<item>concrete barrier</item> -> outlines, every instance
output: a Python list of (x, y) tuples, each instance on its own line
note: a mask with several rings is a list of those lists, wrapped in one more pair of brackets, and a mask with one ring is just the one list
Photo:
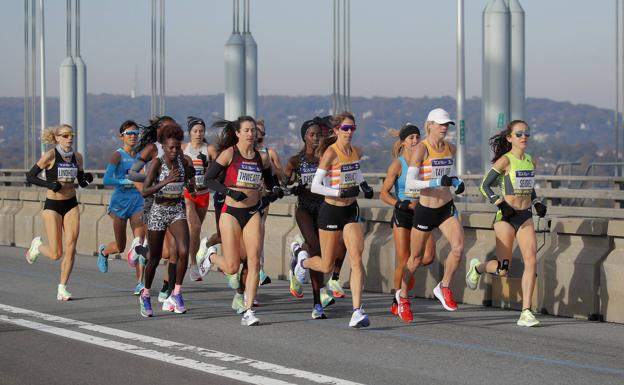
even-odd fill
[(30, 247), (30, 244), (35, 235), (35, 225), (34, 227), (35, 217), (41, 214), (43, 203), (40, 199), (38, 190), (26, 190), (19, 193), (19, 198), (22, 202), (22, 206), (18, 212), (14, 215), (15, 241), (15, 245), (21, 247)]
[(22, 202), (19, 198), (19, 190), (0, 190), (0, 198), (1, 202), (0, 211), (0, 245), (15, 246), (15, 221), (14, 223), (15, 214), (19, 212), (22, 208)]
[(613, 249), (605, 259), (600, 270), (600, 312), (606, 321), (611, 322), (624, 323), (624, 308), (622, 300), (624, 296), (624, 220), (610, 220), (608, 226), (607, 235), (613, 239)]
[(600, 278), (600, 265), (611, 250), (611, 242), (607, 236), (607, 229), (608, 219), (558, 218), (553, 220), (551, 226), (551, 245), (545, 252), (538, 264), (539, 299), (542, 311), (550, 314), (589, 319), (600, 319), (600, 302), (599, 298)]

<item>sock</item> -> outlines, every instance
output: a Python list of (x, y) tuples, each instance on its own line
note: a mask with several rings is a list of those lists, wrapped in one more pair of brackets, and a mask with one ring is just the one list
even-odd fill
[(181, 294), (181, 285), (177, 284), (175, 284), (173, 292), (174, 295), (178, 295)]
[(339, 278), (339, 274), (341, 273), (337, 272), (333, 272), (332, 276), (332, 280), (338, 280)]
[(170, 293), (173, 291), (176, 280), (176, 269), (177, 265), (178, 264), (169, 262), (168, 264), (168, 268), (169, 280), (167, 289)]
[(313, 297), (314, 305), (319, 304), (321, 304), (320, 295), (320, 290), (313, 290)]
[(159, 291), (164, 292), (168, 290), (168, 285), (169, 285), (168, 281), (164, 280), (163, 283), (162, 289)]

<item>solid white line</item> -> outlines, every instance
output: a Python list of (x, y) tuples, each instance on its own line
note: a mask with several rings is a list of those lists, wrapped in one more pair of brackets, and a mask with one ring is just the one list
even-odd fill
[(218, 351), (157, 338), (116, 329), (71, 319), (2, 304), (0, 304), (0, 310), (16, 314), (25, 315), (50, 322), (54, 322), (70, 326), (74, 326), (84, 329), (128, 340), (151, 344), (158, 347), (172, 348), (180, 351), (193, 353), (203, 357), (215, 359), (225, 362), (234, 363), (241, 365), (246, 365), (257, 370), (265, 371), (272, 374), (287, 375), (317, 383), (324, 384), (349, 385), (362, 385), (354, 382), (307, 371), (291, 368), (276, 364), (256, 360)]
[(1, 321), (55, 335), (94, 345), (112, 349), (146, 358), (164, 362), (170, 364), (184, 367), (219, 376), (253, 384), (276, 385), (286, 385), (291, 383), (252, 374), (237, 370), (231, 370), (225, 367), (210, 364), (183, 357), (160, 352), (155, 350), (145, 349), (138, 346), (110, 340), (83, 333), (61, 328), (23, 319), (15, 318), (10, 318), (5, 315), (0, 315), (0, 321)]

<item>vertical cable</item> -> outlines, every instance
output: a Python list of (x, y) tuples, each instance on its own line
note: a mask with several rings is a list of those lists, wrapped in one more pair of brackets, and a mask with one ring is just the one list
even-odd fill
[(161, 116), (165, 114), (165, 0), (161, 0), (160, 7), (160, 49), (161, 53), (160, 58), (160, 114)]
[(28, 155), (29, 141), (29, 89), (29, 35), (29, 19), (30, 15), (28, 6), (30, 0), (24, 0), (24, 92), (23, 119), (24, 127), (23, 125), (24, 145), (24, 168), (28, 170), (30, 160)]
[(35, 159), (36, 153), (36, 147), (35, 143), (36, 133), (36, 69), (36, 62), (37, 58), (36, 51), (36, 0), (31, 0), (31, 13), (32, 17), (31, 24), (31, 63), (31, 75), (32, 79), (31, 84), (31, 138), (32, 138), (30, 147), (31, 151), (31, 164), (35, 163), (38, 159)]
[(151, 0), (151, 13), (152, 17), (151, 32), (151, 112), (150, 119), (157, 115), (156, 90), (156, 28), (156, 0)]

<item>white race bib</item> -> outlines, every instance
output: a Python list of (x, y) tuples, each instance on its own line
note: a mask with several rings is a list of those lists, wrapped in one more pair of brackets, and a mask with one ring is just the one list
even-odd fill
[(60, 182), (72, 182), (77, 176), (78, 169), (71, 163), (63, 162), (57, 163), (57, 180)]
[(242, 162), (238, 170), (236, 186), (245, 188), (256, 189), (260, 188), (260, 182), (262, 177), (262, 173), (260, 169), (256, 163), (248, 163)]
[(454, 176), (454, 163), (453, 159), (449, 158), (444, 158), (440, 159), (431, 159), (431, 178), (439, 178), (445, 175), (450, 176)]
[(182, 182), (173, 182), (164, 186), (160, 191), (163, 198), (178, 198), (182, 195), (183, 191), (184, 183)]
[(516, 193), (523, 190), (532, 190), (535, 184), (534, 175), (534, 171), (532, 170), (529, 171), (525, 170), (515, 170), (515, 184), (514, 189)]
[(312, 181), (316, 172), (317, 167), (301, 167), (300, 169), (301, 179), (301, 183), (310, 186), (312, 185)]
[(356, 179), (356, 175), (359, 173), (360, 167), (359, 163), (348, 163), (350, 164), (345, 164), (341, 166), (340, 180), (340, 189), (345, 189), (357, 185)]

